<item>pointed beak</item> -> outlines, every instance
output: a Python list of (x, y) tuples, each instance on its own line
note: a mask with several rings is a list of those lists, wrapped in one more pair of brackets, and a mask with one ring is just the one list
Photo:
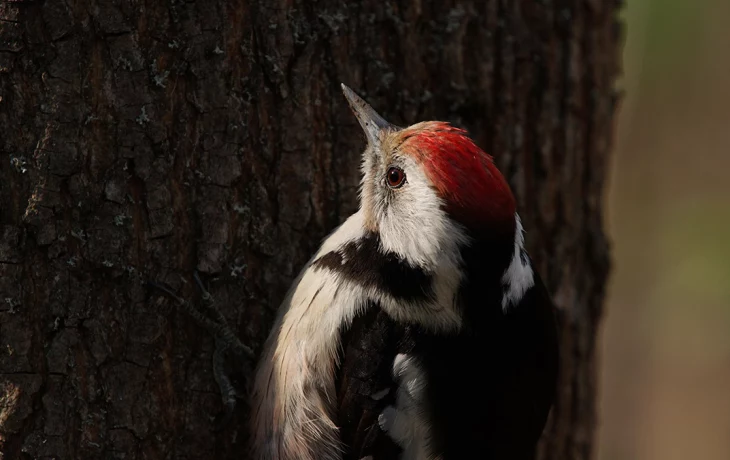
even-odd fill
[(389, 123), (382, 117), (366, 102), (347, 86), (343, 84), (341, 84), (345, 96), (353, 112), (357, 118), (365, 133), (370, 144), (375, 146), (380, 144), (384, 132), (396, 130), (400, 128)]

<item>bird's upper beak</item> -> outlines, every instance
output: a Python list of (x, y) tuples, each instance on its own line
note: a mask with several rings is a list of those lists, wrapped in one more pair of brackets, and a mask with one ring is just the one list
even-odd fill
[(389, 123), (381, 116), (366, 102), (347, 86), (343, 84), (341, 84), (345, 96), (353, 112), (357, 118), (365, 133), (369, 143), (373, 146), (379, 146), (385, 133), (399, 129), (398, 127)]

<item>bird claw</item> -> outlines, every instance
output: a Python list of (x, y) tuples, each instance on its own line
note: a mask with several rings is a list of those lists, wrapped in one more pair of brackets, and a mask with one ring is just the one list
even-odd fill
[(395, 422), (397, 414), (397, 410), (392, 406), (388, 406), (378, 415), (378, 423), (381, 429), (387, 433), (391, 431)]

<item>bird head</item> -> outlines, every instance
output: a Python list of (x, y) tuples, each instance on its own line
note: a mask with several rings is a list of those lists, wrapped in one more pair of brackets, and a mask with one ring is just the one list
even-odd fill
[(471, 238), (502, 242), (511, 247), (515, 233), (515, 200), (508, 184), (491, 157), (476, 145), (466, 132), (445, 122), (427, 121), (402, 128), (389, 123), (352, 90), (343, 84), (343, 91), (366, 136), (368, 144), (363, 154), (360, 205), (368, 231), (379, 233), (383, 246), (415, 264), (424, 265), (435, 263), (437, 254), (451, 244), (464, 245)]

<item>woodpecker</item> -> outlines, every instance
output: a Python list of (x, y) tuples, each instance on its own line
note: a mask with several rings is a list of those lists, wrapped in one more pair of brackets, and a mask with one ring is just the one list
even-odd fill
[(519, 460), (532, 458), (554, 398), (558, 368), (558, 346), (553, 304), (524, 247), (524, 232), (509, 185), (490, 157), (476, 145), (464, 131), (444, 122), (422, 122), (403, 128), (391, 124), (343, 83), (342, 90), (368, 141), (361, 161), (360, 208), (327, 237), (296, 278), (282, 304), (260, 358), (253, 384), (250, 427), (252, 458), (265, 460), (424, 459), (480, 459)]

